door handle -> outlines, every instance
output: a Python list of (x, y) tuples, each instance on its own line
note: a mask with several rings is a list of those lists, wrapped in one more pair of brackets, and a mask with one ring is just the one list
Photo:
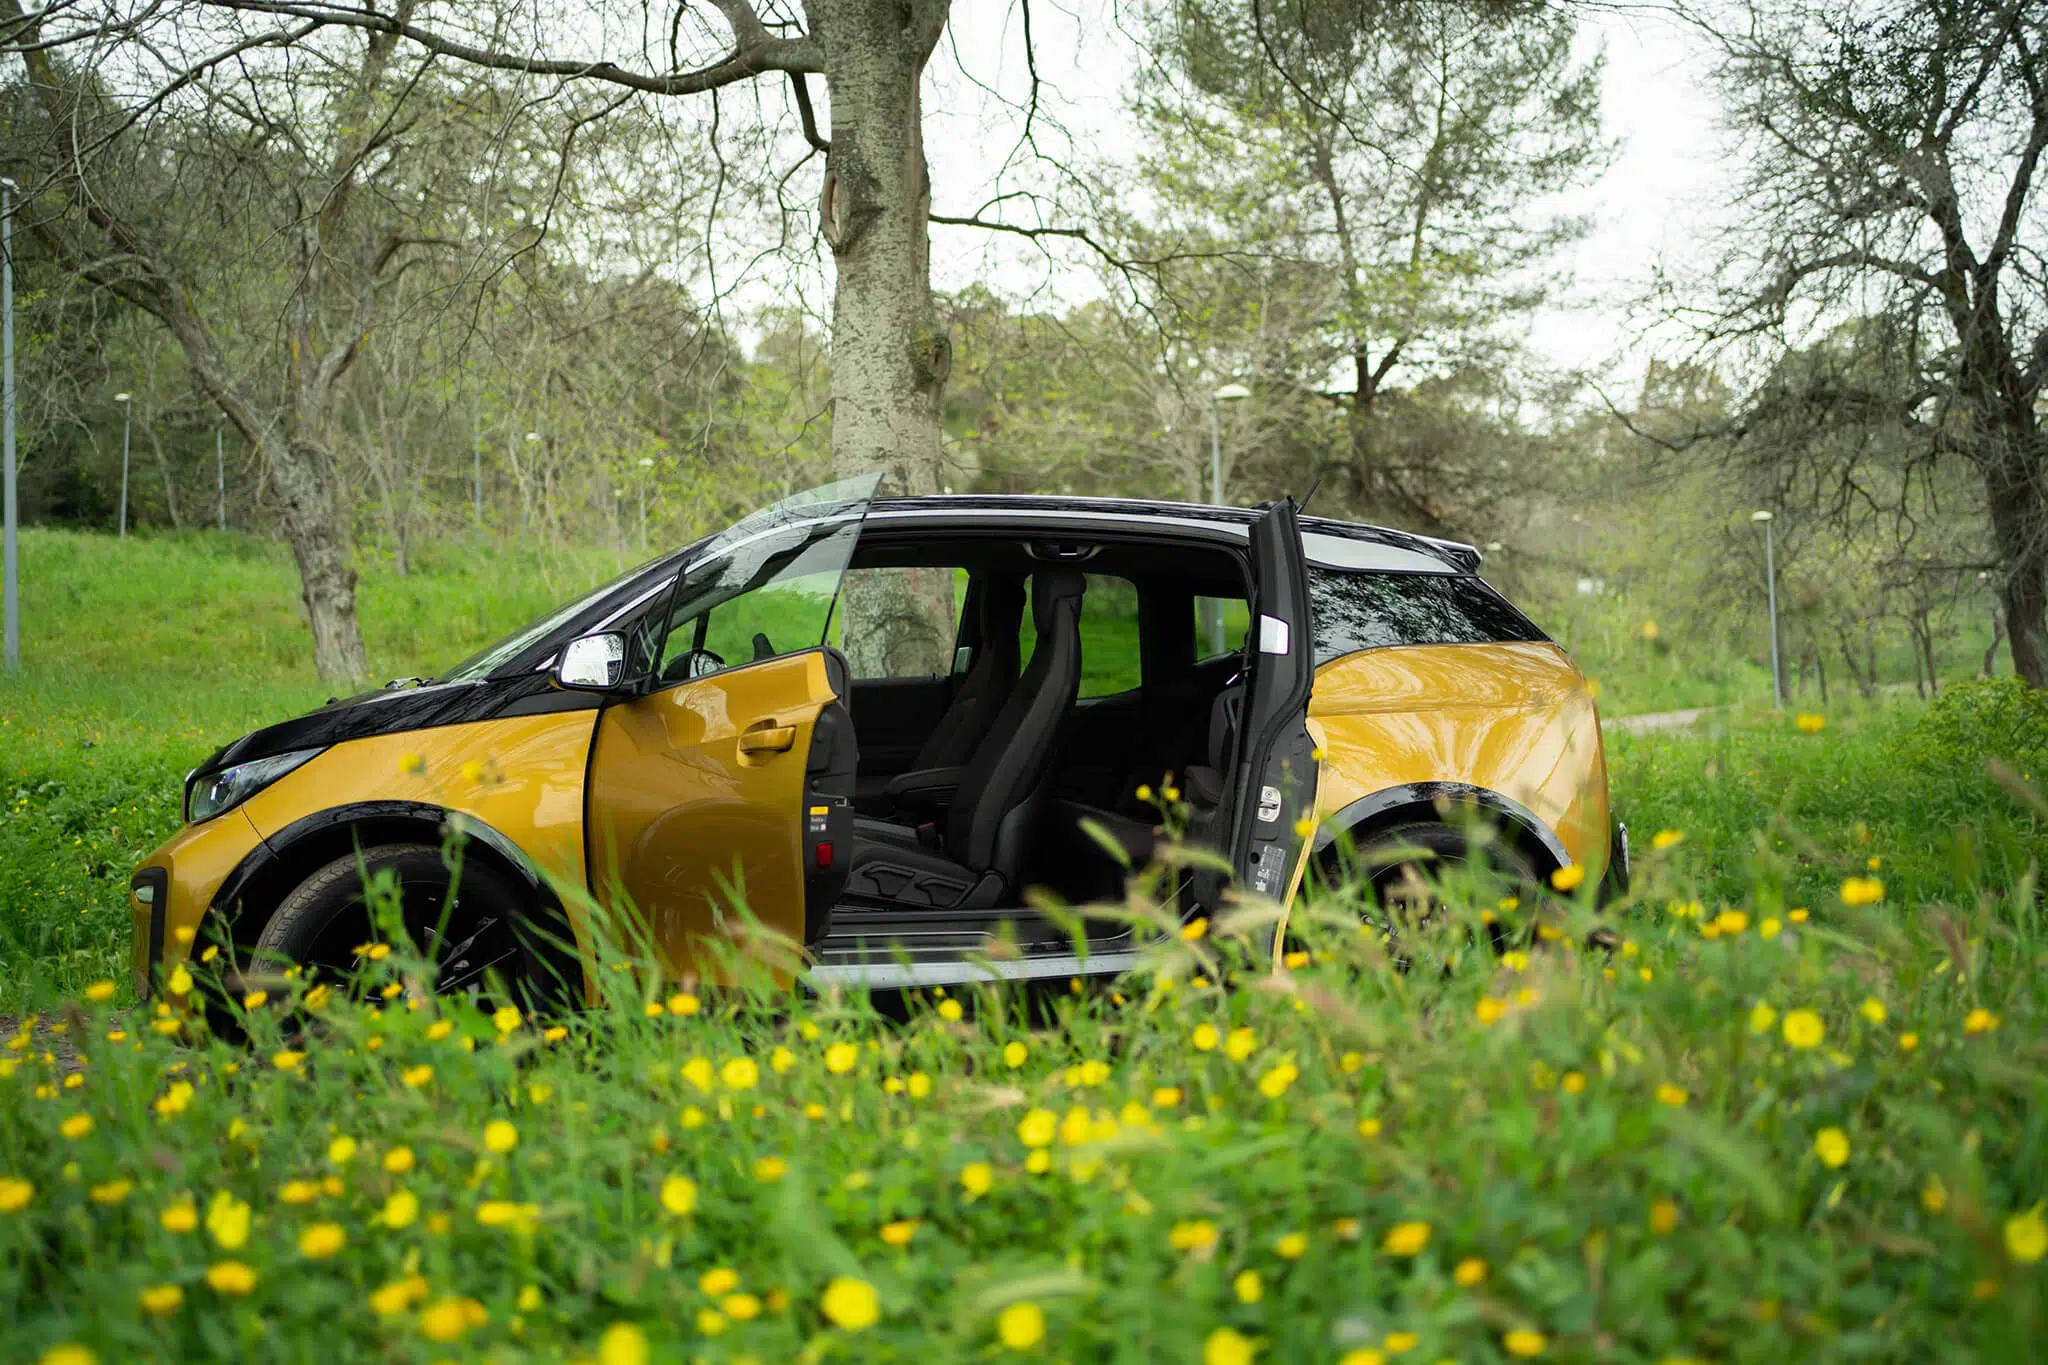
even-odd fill
[(746, 754), (762, 754), (788, 751), (793, 747), (798, 727), (791, 725), (782, 725), (772, 721), (761, 721), (751, 726), (739, 736), (739, 750)]

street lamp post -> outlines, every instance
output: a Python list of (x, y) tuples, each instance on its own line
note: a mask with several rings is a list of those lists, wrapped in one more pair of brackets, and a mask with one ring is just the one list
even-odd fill
[[(1222, 467), (1220, 449), (1220, 403), (1239, 401), (1250, 397), (1250, 391), (1243, 385), (1232, 383), (1217, 388), (1211, 395), (1211, 445), (1210, 494), (1212, 505), (1224, 506)], [(1221, 600), (1209, 598), (1205, 604), (1206, 624), (1211, 656), (1223, 653), (1226, 646)]]
[(13, 357), (12, 239), (13, 194), (17, 187), (13, 180), (0, 176), (0, 483), (4, 483), (4, 569), (0, 569), (0, 578), (4, 578), (4, 648), (0, 648), (6, 672), (19, 671), (19, 630), (15, 392)]
[(482, 524), (481, 493), (481, 466), (480, 427), (478, 406), (474, 395), (472, 401), (473, 503), (474, 520), (480, 528)]
[(225, 517), (225, 500), (224, 459), (221, 430), (216, 427), (217, 516), (218, 531), (224, 532), (226, 528)]
[(1769, 611), (1772, 674), (1775, 706), (1782, 710), (1785, 704), (1780, 653), (1778, 618), (1776, 609), (1774, 552), (1773, 513), (1767, 510), (1758, 510), (1752, 514), (1751, 522), (1763, 524), (1766, 535), (1767, 569), (1767, 596)]
[(124, 427), (121, 490), (118, 514), (118, 538), (125, 539), (125, 533), (128, 498), (130, 463), (130, 437), (132, 426), (132, 397), (127, 391), (115, 394), (115, 400), (124, 406)]

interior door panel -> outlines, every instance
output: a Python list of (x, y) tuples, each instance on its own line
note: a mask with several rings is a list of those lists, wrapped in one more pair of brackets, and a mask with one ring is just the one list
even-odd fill
[(1318, 770), (1315, 744), (1306, 723), (1313, 683), (1312, 614), (1305, 560), (1295, 507), (1290, 499), (1267, 504), (1251, 535), (1254, 587), (1251, 666), (1243, 718), (1240, 766), (1232, 786), (1233, 864), (1240, 883), (1259, 895), (1284, 901), (1299, 869), (1307, 841), (1295, 830), (1298, 819), (1313, 810)]
[(795, 968), (794, 956), (750, 934), (747, 917), (794, 945), (805, 940), (807, 773), (820, 714), (836, 701), (822, 647), (721, 672), (607, 707), (599, 719), (587, 786), (589, 860), (592, 890), (601, 903), (637, 917), (667, 970), (678, 979), (724, 980), (722, 952), (773, 962), (782, 978)]

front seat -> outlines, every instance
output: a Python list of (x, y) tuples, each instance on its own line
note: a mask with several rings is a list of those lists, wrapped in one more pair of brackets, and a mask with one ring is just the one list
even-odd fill
[[(886, 821), (874, 821), (866, 817), (911, 814), (918, 803), (888, 788), (891, 781), (920, 774), (950, 772), (951, 784), (957, 786), (960, 766), (967, 764), (1017, 682), (1020, 658), (1019, 630), (1025, 603), (1025, 580), (1018, 574), (986, 576), (978, 582), (975, 655), (950, 704), (925, 741), (908, 770), (894, 779), (880, 780), (872, 791), (860, 791), (856, 806), (875, 837), (893, 838)], [(899, 822), (894, 829), (909, 828)]]
[(1078, 695), (1081, 663), (1078, 619), (1086, 578), (1073, 569), (1041, 569), (1032, 575), (1031, 594), (1036, 641), (1028, 665), (963, 767), (937, 848), (920, 845), (915, 829), (862, 819), (856, 823), (847, 890), (848, 894), (930, 908), (981, 908), (995, 905), (1016, 877), (1040, 797), (1057, 754), (1060, 731)]

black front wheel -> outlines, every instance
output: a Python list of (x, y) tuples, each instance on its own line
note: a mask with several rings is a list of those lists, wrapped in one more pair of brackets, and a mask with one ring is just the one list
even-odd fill
[(451, 873), (438, 846), (412, 844), (380, 846), (339, 857), (307, 877), (273, 912), (253, 947), (256, 959), (295, 963), (321, 975), (346, 976), (358, 966), (357, 949), (376, 938), (365, 887), (387, 870), (395, 878), (406, 931), (418, 949), (437, 963), (436, 995), (480, 997), (493, 974), (510, 983), (522, 977), (523, 954), (514, 928), (514, 914), (530, 897), (488, 864), (466, 860), (457, 879)]

